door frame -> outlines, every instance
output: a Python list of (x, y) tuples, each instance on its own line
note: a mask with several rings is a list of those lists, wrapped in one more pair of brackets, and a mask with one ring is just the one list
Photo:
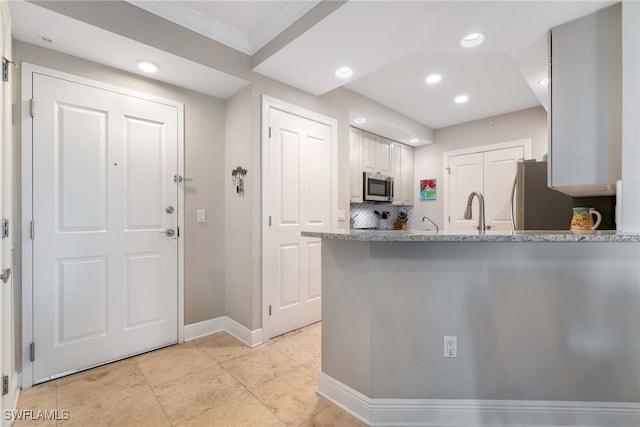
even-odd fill
[(450, 174), (449, 161), (451, 157), (462, 155), (492, 151), (511, 148), (523, 147), (525, 159), (530, 159), (532, 156), (532, 139), (530, 138), (516, 140), (479, 146), (469, 147), (457, 150), (447, 151), (443, 153), (443, 184), (442, 193), (445, 195), (444, 200), (443, 216), (444, 230), (445, 232), (450, 230), (450, 223), (447, 219), (449, 215), (449, 202)]
[[(137, 97), (146, 100), (165, 104), (177, 108), (178, 154), (178, 176), (184, 176), (184, 104), (179, 102), (64, 72), (28, 63), (21, 62), (21, 91), (20, 95), (21, 141), (22, 148), (21, 155), (21, 220), (22, 290), (22, 364), (21, 385), (23, 389), (31, 387), (33, 383), (33, 364), (28, 350), (33, 339), (33, 241), (30, 236), (33, 216), (33, 171), (32, 167), (33, 149), (32, 143), (33, 133), (30, 109), (30, 101), (33, 96), (32, 75), (36, 73), (90, 86), (120, 94)], [(178, 271), (177, 319), (178, 343), (184, 342), (184, 184), (178, 184), (178, 213), (177, 224), (182, 233), (177, 243)]]
[[(18, 382), (18, 374), (16, 368), (15, 306), (16, 269), (13, 263), (13, 254), (16, 238), (14, 234), (17, 229), (15, 225), (15, 205), (16, 187), (14, 178), (15, 158), (13, 143), (13, 131), (11, 111), (13, 86), (12, 79), (17, 77), (13, 66), (9, 62), (9, 80), (0, 82), (0, 99), (2, 115), (0, 119), (0, 175), (0, 213), (3, 219), (9, 220), (9, 238), (0, 238), (0, 252), (2, 252), (0, 268), (12, 268), (7, 284), (0, 282), (0, 353), (0, 376), (8, 376), (7, 394), (0, 396), (0, 411), (2, 415), (0, 426), (9, 426), (12, 421), (5, 416), (5, 411), (12, 411), (16, 409), (19, 395)], [(0, 53), (3, 58), (12, 59), (11, 14), (7, 1), (0, 1)]]
[(268, 308), (270, 300), (269, 265), (267, 261), (271, 258), (269, 252), (270, 243), (268, 230), (269, 226), (269, 184), (270, 169), (269, 158), (269, 112), (272, 108), (329, 126), (331, 130), (331, 228), (337, 228), (338, 190), (338, 173), (337, 134), (338, 120), (321, 114), (277, 99), (263, 94), (262, 99), (261, 131), (262, 173), (262, 203), (261, 210), (262, 214), (261, 229), (262, 240), (261, 259), (262, 266), (261, 270), (262, 280), (262, 334), (264, 342), (270, 337)]

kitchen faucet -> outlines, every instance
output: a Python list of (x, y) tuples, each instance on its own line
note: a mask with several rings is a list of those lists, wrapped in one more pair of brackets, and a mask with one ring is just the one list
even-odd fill
[(479, 213), (478, 226), (476, 227), (479, 231), (483, 231), (487, 230), (491, 228), (491, 226), (487, 226), (485, 220), (485, 207), (484, 198), (481, 192), (477, 191), (473, 191), (469, 196), (467, 202), (467, 206), (463, 216), (465, 220), (466, 219), (472, 219), (472, 202), (475, 195), (478, 199), (479, 205)]
[(434, 225), (436, 230), (436, 235), (439, 231), (439, 228), (437, 224), (432, 220), (429, 217), (425, 216), (422, 218), (422, 222), (424, 222), (426, 218), (430, 223)]

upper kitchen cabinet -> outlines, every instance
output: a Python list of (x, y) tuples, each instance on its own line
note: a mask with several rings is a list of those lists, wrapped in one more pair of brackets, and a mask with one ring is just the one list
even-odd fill
[(364, 172), (378, 173), (391, 176), (391, 142), (387, 139), (364, 131), (363, 148), (362, 152), (363, 168)]
[(363, 203), (363, 173), (364, 169), (362, 165), (362, 158), (364, 134), (362, 130), (355, 128), (350, 128), (350, 203)]
[(394, 182), (393, 205), (414, 205), (414, 189), (413, 184), (414, 178), (413, 174), (414, 168), (414, 148), (400, 143), (394, 142), (392, 146), (393, 172)]
[(573, 196), (598, 196), (615, 194), (615, 182), (621, 178), (621, 85), (622, 78), (621, 13), (621, 4), (619, 3), (595, 13), (552, 29), (549, 34), (550, 58), (550, 89), (551, 105), (549, 117), (550, 134), (549, 143), (549, 184), (552, 188)]

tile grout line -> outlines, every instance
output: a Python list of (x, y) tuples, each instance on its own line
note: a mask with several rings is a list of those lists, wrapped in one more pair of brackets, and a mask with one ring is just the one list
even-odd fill
[(159, 401), (155, 391), (149, 381), (147, 377), (141, 367), (137, 359), (134, 358), (134, 362), (136, 363), (136, 366), (139, 371), (144, 379), (151, 392), (170, 425), (175, 427), (175, 426), (166, 412), (164, 407), (160, 401)]

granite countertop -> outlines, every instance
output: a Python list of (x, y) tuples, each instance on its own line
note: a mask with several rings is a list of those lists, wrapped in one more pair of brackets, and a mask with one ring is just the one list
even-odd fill
[(483, 233), (477, 232), (442, 232), (436, 233), (432, 230), (337, 230), (331, 232), (309, 231), (303, 231), (301, 236), (339, 240), (362, 241), (372, 241), (376, 242), (387, 241), (391, 242), (406, 241), (443, 242), (640, 242), (640, 233), (626, 233), (614, 231), (587, 231), (583, 232), (561, 231), (487, 231)]

